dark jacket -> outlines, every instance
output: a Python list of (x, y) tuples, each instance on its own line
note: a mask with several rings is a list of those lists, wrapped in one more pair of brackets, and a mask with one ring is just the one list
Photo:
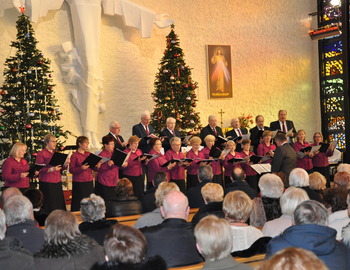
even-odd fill
[(167, 152), (170, 148), (171, 150), (170, 140), (171, 138), (176, 136), (181, 138), (181, 134), (179, 130), (175, 129), (174, 128), (175, 136), (166, 128), (160, 132), (160, 137), (164, 137), (164, 141), (163, 141), (162, 145), (164, 149), (164, 152)]
[(246, 181), (235, 181), (226, 186), (224, 193), (225, 195), (229, 193), (230, 192), (238, 190), (241, 191), (245, 192), (251, 199), (254, 199), (259, 194), (253, 189), (252, 189)]
[(346, 269), (347, 261), (347, 251), (344, 244), (336, 240), (336, 230), (329, 227), (313, 224), (304, 224), (302, 225), (297, 225), (287, 228), (281, 235), (274, 238), (270, 241), (267, 248), (266, 257), (267, 259), (280, 250), (289, 247), (298, 247), (303, 248), (312, 252), (327, 265), (330, 270), (342, 269)]
[(286, 176), (286, 179), (289, 179), (289, 175), (291, 171), (295, 168), (296, 168), (297, 157), (296, 153), (290, 144), (286, 143), (281, 146), (276, 148), (274, 156), (272, 160), (272, 165), (271, 172), (278, 172), (282, 171)]
[(211, 202), (199, 208), (198, 212), (193, 216), (192, 221), (191, 221), (194, 226), (203, 218), (209, 215), (214, 215), (220, 218), (224, 218), (224, 214), (222, 210), (223, 202)]
[(23, 245), (23, 248), (27, 249), (33, 254), (38, 251), (43, 247), (44, 243), (44, 230), (40, 228), (36, 227), (36, 223), (32, 220), (28, 220), (26, 221), (18, 224), (12, 225), (8, 227), (6, 233), (6, 237), (14, 237), (21, 241)]
[(313, 190), (309, 187), (303, 186), (305, 187), (299, 187), (302, 189), (307, 193), (310, 199), (310, 200), (314, 200), (319, 202), (323, 204), (322, 199), (320, 195), (321, 194)]
[(0, 261), (1, 269), (8, 270), (15, 270), (19, 269), (28, 270), (32, 270), (36, 269), (34, 263), (32, 255), (27, 250), (23, 250), (18, 246), (22, 244), (17, 240), (16, 248), (15, 246), (14, 248), (13, 243), (9, 243), (9, 238), (5, 240), (0, 240)]
[[(226, 133), (226, 137), (233, 137), (229, 139), (231, 140), (235, 140), (238, 137), (236, 131), (233, 129), (227, 132)], [(243, 151), (241, 143), (237, 143), (236, 141), (236, 150), (234, 151), (239, 152)], [(245, 128), (240, 128), (242, 135), (248, 134), (248, 130)]]
[[(253, 128), (249, 130), (251, 131), (249, 131), (251, 135), (250, 136), (251, 144), (253, 147), (254, 152), (256, 153), (257, 148), (260, 142), (260, 140), (262, 137), (262, 135), (263, 131), (258, 129), (258, 127), (256, 126)], [(264, 127), (264, 131), (267, 130), (269, 130), (269, 127), (265, 126)]]
[(96, 262), (100, 262), (104, 261), (104, 254), (103, 247), (98, 245), (96, 241), (85, 235), (79, 235), (64, 244), (45, 244), (42, 250), (34, 255), (34, 259), (37, 270), (83, 270), (87, 270), (91, 268)]
[[(140, 139), (139, 145), (139, 149), (141, 149), (143, 153), (148, 153), (150, 149), (150, 147), (148, 143), (148, 140), (146, 139), (147, 135), (146, 131), (141, 122), (138, 124), (133, 126), (132, 131), (132, 135), (135, 135), (139, 137)], [(150, 125), (148, 125), (148, 129), (150, 134), (153, 134), (154, 132), (154, 128)]]
[(155, 204), (155, 192), (157, 188), (158, 187), (151, 187), (151, 188), (144, 192), (142, 197), (141, 200), (143, 211), (143, 213), (151, 212), (155, 209), (157, 208)]
[(192, 224), (183, 219), (174, 218), (170, 218), (164, 220), (161, 224), (154, 226), (141, 228), (140, 230), (146, 238), (148, 245), (147, 253), (148, 257), (159, 255), (167, 262), (168, 267), (175, 267), (195, 264), (203, 261), (203, 259), (197, 251), (193, 228)]
[(196, 186), (189, 189), (186, 194), (189, 201), (189, 204), (190, 208), (199, 208), (205, 205), (204, 201), (201, 194), (201, 190), (204, 185), (208, 183), (206, 182), (199, 182)]
[(118, 197), (114, 199), (110, 200), (106, 202), (106, 217), (116, 217), (134, 215), (142, 214), (142, 206), (141, 202), (136, 198), (138, 197), (131, 196), (128, 196), (124, 197)]
[(79, 224), (79, 229), (81, 233), (86, 235), (90, 237), (96, 241), (99, 245), (103, 246), (103, 243), (106, 235), (109, 231), (111, 226), (118, 223), (118, 221), (116, 220), (110, 220), (102, 219), (91, 223), (92, 222), (83, 222)]
[(154, 256), (138, 264), (124, 264), (111, 261), (98, 264), (98, 263), (94, 265), (91, 269), (92, 270), (166, 270), (167, 268), (166, 262), (159, 256)]

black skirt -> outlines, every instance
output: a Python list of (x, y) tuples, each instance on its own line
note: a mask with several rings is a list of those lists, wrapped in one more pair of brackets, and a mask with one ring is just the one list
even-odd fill
[(71, 211), (80, 211), (80, 203), (83, 198), (87, 198), (88, 197), (94, 192), (93, 181), (85, 182), (74, 182), (73, 180), (72, 191), (72, 200)]
[(115, 188), (115, 186), (106, 186), (102, 184), (97, 181), (95, 181), (95, 194), (101, 196), (104, 200), (105, 202), (116, 197)]
[(46, 213), (49, 214), (53, 211), (57, 209), (66, 210), (66, 204), (65, 206), (64, 196), (62, 188), (62, 182), (54, 183), (43, 182), (39, 182), (39, 188), (42, 192), (44, 197), (43, 203), (43, 207)]
[(144, 191), (145, 186), (144, 181), (144, 175), (137, 176), (133, 176), (125, 175), (123, 176), (128, 179), (132, 182), (133, 186), (134, 196), (138, 197), (139, 199), (141, 198)]
[(195, 187), (199, 182), (198, 177), (198, 175), (195, 175), (187, 174), (187, 190), (191, 188), (191, 187)]

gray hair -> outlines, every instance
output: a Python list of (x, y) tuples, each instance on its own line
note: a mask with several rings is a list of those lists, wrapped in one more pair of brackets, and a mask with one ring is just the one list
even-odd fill
[(211, 182), (213, 177), (212, 167), (209, 165), (202, 165), (204, 166), (199, 166), (198, 171), (198, 178), (200, 182)]
[(150, 116), (150, 112), (149, 111), (145, 111), (141, 113), (141, 119), (145, 117), (146, 116)]
[(180, 142), (181, 144), (181, 138), (177, 137), (172, 137), (169, 142), (170, 142), (170, 146), (171, 145), (175, 142)]
[(118, 125), (120, 124), (116, 121), (112, 121), (111, 123), (110, 121), (109, 127), (110, 129), (114, 127), (116, 126), (114, 125)]
[(4, 211), (6, 218), (7, 225), (9, 226), (21, 223), (32, 219), (33, 206), (29, 199), (22, 195), (16, 195), (7, 199), (4, 205)]
[(208, 122), (212, 119), (217, 117), (214, 115), (209, 115), (208, 120)]
[(105, 203), (102, 197), (98, 196), (94, 194), (91, 194), (90, 197), (82, 199), (80, 203), (80, 209), (82, 220), (88, 222), (93, 222), (104, 218), (106, 210)]
[(74, 239), (77, 236), (81, 234), (79, 230), (77, 218), (71, 213), (66, 211), (60, 210), (54, 210), (47, 218), (45, 222), (45, 239), (48, 244), (53, 244), (57, 245), (66, 244), (70, 240)]
[(289, 176), (289, 184), (290, 186), (299, 187), (309, 186), (309, 176), (305, 169), (299, 168), (294, 168), (291, 172)]
[(320, 225), (327, 226), (328, 215), (327, 210), (322, 204), (316, 201), (312, 200), (307, 200), (298, 205), (294, 212), (294, 221), (296, 225), (307, 224), (315, 224)]
[(0, 209), (0, 240), (3, 240), (5, 238), (6, 226), (6, 222), (5, 215), (3, 211), (3, 210)]
[(176, 119), (173, 117), (169, 117), (166, 119), (166, 123), (170, 122), (170, 120), (174, 120), (176, 124)]
[(280, 203), (282, 214), (290, 216), (293, 216), (293, 214), (297, 206), (302, 202), (310, 199), (306, 192), (302, 189), (294, 187), (289, 187), (282, 195), (280, 199)]
[(261, 176), (258, 185), (260, 189), (262, 197), (275, 198), (280, 198), (283, 193), (284, 189), (284, 185), (280, 177), (274, 174), (272, 174), (268, 173)]

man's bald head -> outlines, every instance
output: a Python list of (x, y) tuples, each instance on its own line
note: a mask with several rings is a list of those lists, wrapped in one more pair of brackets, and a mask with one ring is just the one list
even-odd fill
[(10, 188), (7, 188), (2, 191), (1, 200), (1, 205), (4, 205), (5, 204), (6, 200), (13, 196), (18, 195), (22, 195), (21, 191), (17, 188), (13, 187), (8, 187)]
[(174, 191), (167, 194), (164, 199), (163, 204), (161, 207), (161, 213), (164, 218), (164, 219), (171, 218), (179, 218), (187, 220), (189, 212), (188, 200), (187, 198), (182, 192), (178, 191)]

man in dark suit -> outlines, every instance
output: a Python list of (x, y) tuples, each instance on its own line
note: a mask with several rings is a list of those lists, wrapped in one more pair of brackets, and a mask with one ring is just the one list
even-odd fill
[(198, 168), (198, 184), (187, 191), (187, 195), (189, 202), (189, 206), (192, 208), (199, 208), (205, 205), (201, 192), (202, 187), (209, 182), (212, 182), (213, 177), (212, 168), (210, 165), (203, 165)]
[(114, 138), (115, 148), (116, 149), (125, 150), (126, 148), (127, 143), (125, 142), (124, 141), (122, 136), (120, 134), (119, 136), (120, 130), (121, 128), (119, 123), (116, 121), (112, 121), (109, 126), (109, 128), (110, 132), (106, 135), (110, 135)]
[(271, 131), (280, 130), (286, 133), (291, 129), (292, 129), (292, 133), (288, 136), (288, 143), (292, 143), (293, 142), (293, 138), (295, 138), (297, 134), (293, 122), (289, 120), (286, 120), (287, 116), (287, 111), (285, 110), (280, 110), (278, 114), (278, 120), (270, 123), (270, 129)]
[(154, 226), (141, 228), (140, 230), (144, 235), (148, 243), (147, 252), (147, 257), (158, 255), (162, 257), (167, 263), (167, 267), (177, 267), (187, 265), (195, 264), (203, 261), (203, 258), (199, 254), (196, 248), (196, 243), (192, 224), (187, 222), (187, 220), (189, 213), (189, 209), (187, 197), (182, 193), (178, 191), (174, 191), (167, 194), (164, 199), (163, 204), (160, 208), (161, 214), (164, 218), (164, 220), (161, 224)]
[(166, 119), (166, 125), (167, 127), (161, 131), (160, 136), (160, 137), (164, 137), (163, 146), (165, 152), (169, 150), (171, 148), (170, 143), (170, 139), (174, 137), (181, 137), (180, 130), (179, 132), (176, 128), (175, 130), (176, 123), (176, 119), (172, 117), (170, 117)]
[(272, 165), (271, 172), (278, 172), (282, 171), (285, 175), (287, 180), (288, 178), (289, 180), (289, 175), (292, 170), (297, 167), (296, 166), (297, 158), (297, 154), (289, 143), (287, 143), (287, 138), (285, 134), (283, 133), (278, 133), (275, 137), (275, 141), (277, 145), (277, 148), (275, 152), (274, 157), (272, 160)]
[(234, 139), (243, 135), (248, 134), (248, 130), (246, 128), (242, 128), (240, 127), (240, 123), (238, 118), (233, 118), (231, 121), (231, 126), (234, 128), (230, 131), (229, 131), (226, 133), (226, 137), (233, 137), (229, 139), (231, 140), (235, 140), (236, 143), (236, 150), (237, 152), (241, 152), (242, 150), (242, 146), (241, 144), (242, 140), (236, 140)]
[(266, 126), (264, 126), (264, 117), (261, 115), (257, 115), (255, 119), (256, 123), (256, 125), (254, 128), (250, 129), (250, 136), (251, 144), (253, 147), (254, 152), (256, 152), (256, 151), (261, 139), (262, 139), (262, 134), (265, 130), (269, 130), (270, 128)]
[(219, 135), (222, 136), (223, 136), (222, 129), (218, 126), (217, 125), (217, 121), (216, 116), (212, 115), (211, 114), (208, 118), (208, 125), (202, 129), (200, 133), (200, 137), (202, 140), (202, 142), (204, 142), (204, 138), (208, 135), (212, 135), (216, 137), (216, 139)]
[(139, 145), (139, 149), (141, 149), (143, 153), (148, 153), (150, 149), (149, 145), (148, 144), (147, 136), (154, 133), (154, 129), (150, 124), (151, 116), (150, 118), (150, 114), (147, 110), (141, 114), (141, 122), (138, 124), (133, 126), (132, 131), (132, 135), (136, 135), (137, 136), (141, 139)]
[(240, 167), (235, 167), (232, 172), (232, 183), (228, 184), (224, 191), (225, 196), (227, 193), (238, 190), (245, 192), (251, 199), (253, 199), (258, 196), (257, 191), (256, 191), (250, 187), (248, 183), (243, 179), (245, 179), (245, 175), (243, 169)]

